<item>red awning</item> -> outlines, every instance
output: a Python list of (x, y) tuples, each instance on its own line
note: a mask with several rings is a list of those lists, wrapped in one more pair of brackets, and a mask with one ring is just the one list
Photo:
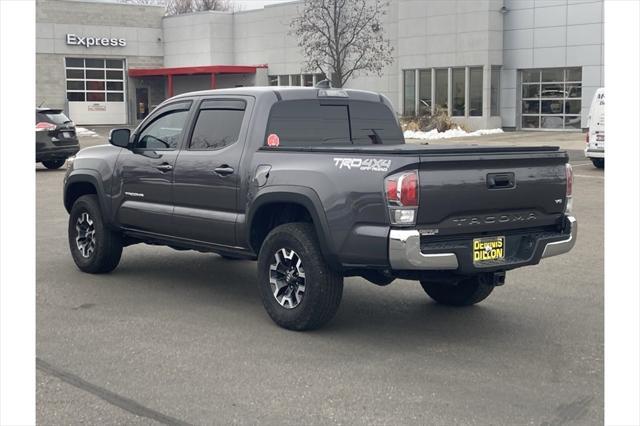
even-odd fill
[(255, 74), (257, 68), (266, 68), (266, 65), (245, 66), (223, 65), (214, 65), (212, 66), (173, 67), (165, 68), (130, 68), (128, 71), (130, 77), (164, 76), (186, 75), (203, 74)]

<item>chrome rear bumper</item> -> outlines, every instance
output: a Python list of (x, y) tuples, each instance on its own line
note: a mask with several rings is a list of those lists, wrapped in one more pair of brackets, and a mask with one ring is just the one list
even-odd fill
[[(389, 235), (389, 263), (392, 269), (399, 270), (455, 270), (459, 268), (459, 262), (456, 253), (451, 252), (433, 253), (423, 253), (420, 248), (420, 232), (416, 230), (392, 229)], [(536, 251), (537, 255), (525, 264), (535, 264), (542, 258), (559, 255), (570, 251), (575, 244), (578, 228), (576, 219), (572, 216), (565, 216), (564, 239), (551, 242), (540, 241), (544, 248), (540, 251)]]

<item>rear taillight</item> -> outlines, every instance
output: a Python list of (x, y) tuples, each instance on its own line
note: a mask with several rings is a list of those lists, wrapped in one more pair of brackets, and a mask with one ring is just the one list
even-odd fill
[(585, 139), (586, 144), (588, 145), (589, 143), (590, 138), (589, 137), (589, 132), (587, 131)]
[(572, 209), (572, 205), (573, 179), (573, 173), (571, 165), (567, 163), (565, 168), (566, 182), (566, 200), (565, 213), (571, 213)]
[(55, 124), (47, 122), (38, 122), (35, 127), (35, 131), (49, 131), (53, 130), (57, 127)]
[(390, 220), (393, 225), (400, 225), (405, 226), (410, 225), (414, 225), (416, 221), (416, 215), (419, 199), (419, 184), (418, 171), (414, 170), (397, 174), (390, 176), (385, 179), (385, 192), (390, 216)]

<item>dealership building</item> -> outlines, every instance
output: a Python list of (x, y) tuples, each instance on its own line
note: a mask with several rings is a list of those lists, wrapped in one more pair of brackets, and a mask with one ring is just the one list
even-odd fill
[[(357, 75), (347, 83), (347, 87), (380, 92), (389, 97), (399, 115), (414, 115), (427, 111), (444, 110), (469, 129), (496, 128), (531, 130), (578, 130), (586, 127), (589, 106), (595, 91), (604, 85), (603, 0), (392, 0), (383, 21), (383, 28), (393, 47), (393, 61), (381, 75)], [(311, 86), (325, 77), (316, 70), (305, 70), (295, 36), (289, 34), (289, 23), (302, 9), (302, 1), (267, 6), (263, 9), (234, 12), (204, 12), (165, 17), (163, 7), (76, 0), (36, 0), (36, 105), (65, 109), (76, 123), (86, 125), (135, 124), (167, 97), (195, 90), (260, 85), (284, 85)]]

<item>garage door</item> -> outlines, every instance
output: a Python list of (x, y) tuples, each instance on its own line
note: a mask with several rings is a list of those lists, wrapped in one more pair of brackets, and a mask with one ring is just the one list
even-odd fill
[(65, 58), (66, 84), (66, 89), (70, 118), (78, 124), (127, 124), (125, 83), (125, 61), (121, 59), (77, 58)]
[(521, 129), (532, 129), (576, 130), (581, 128), (581, 101), (582, 83), (581, 68), (551, 68), (543, 69), (521, 70)]

